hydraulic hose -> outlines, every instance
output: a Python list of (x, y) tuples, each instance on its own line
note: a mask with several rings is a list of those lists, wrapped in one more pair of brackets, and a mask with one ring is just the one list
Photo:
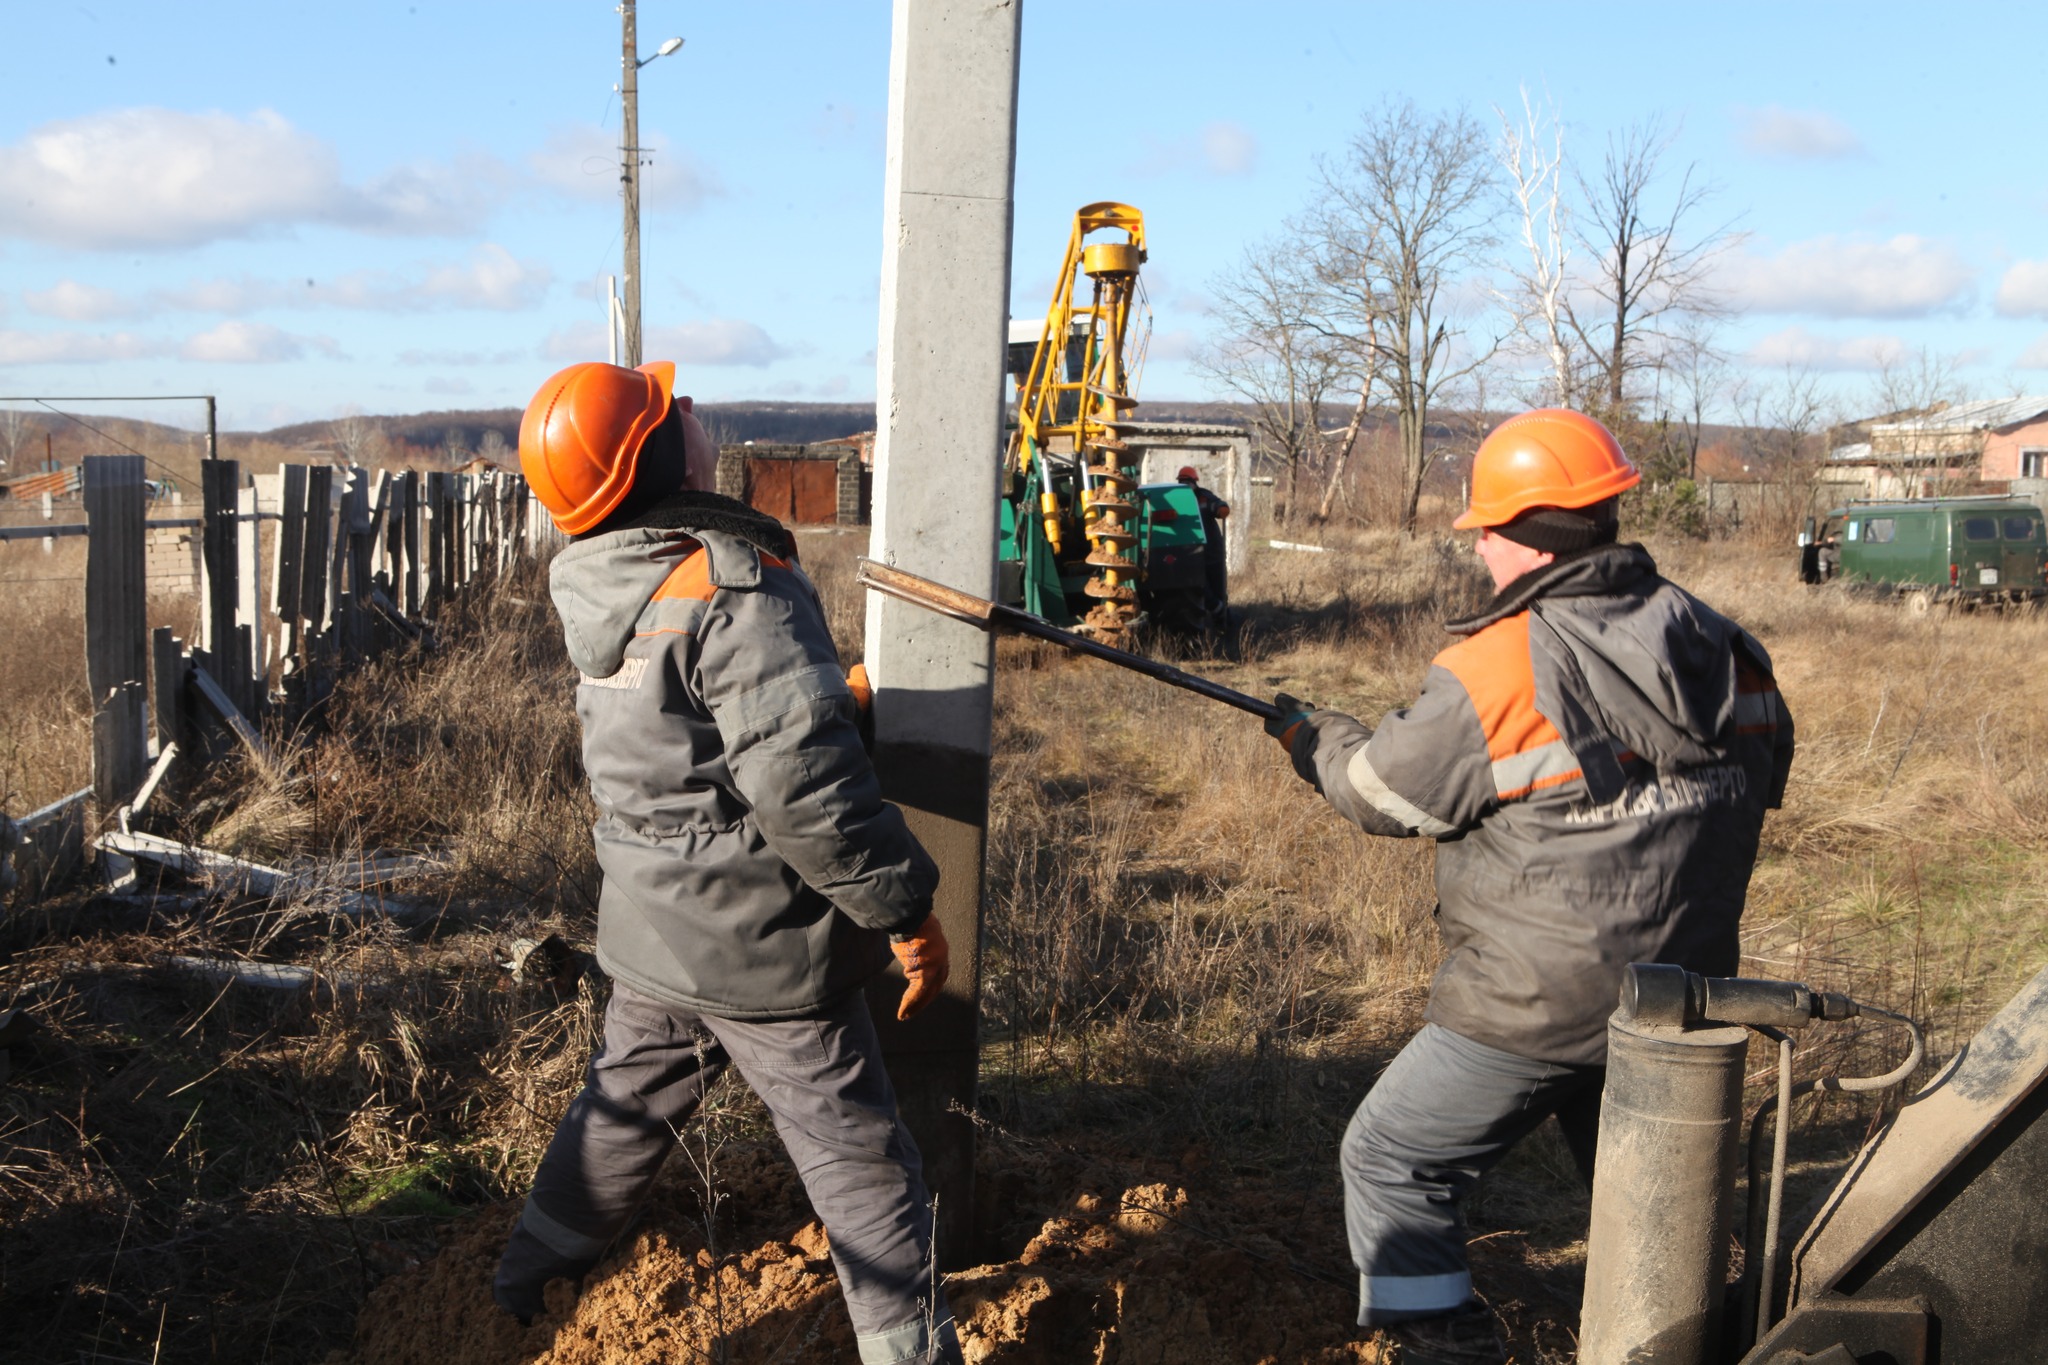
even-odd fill
[[(1784, 1178), (1788, 1158), (1789, 1116), (1792, 1099), (1814, 1092), (1863, 1093), (1888, 1089), (1906, 1080), (1925, 1059), (1925, 1039), (1919, 1027), (1907, 1016), (1869, 1005), (1853, 1004), (1853, 1013), (1886, 1019), (1907, 1028), (1911, 1041), (1907, 1059), (1885, 1074), (1863, 1077), (1823, 1076), (1793, 1085), (1792, 1080), (1793, 1036), (1771, 1027), (1757, 1026), (1759, 1032), (1779, 1043), (1779, 1076), (1777, 1094), (1763, 1101), (1752, 1118), (1747, 1143), (1747, 1235), (1745, 1243), (1753, 1258), (1761, 1244), (1752, 1299), (1754, 1342), (1760, 1342), (1774, 1323), (1775, 1284), (1781, 1229)], [(1760, 1242), (1758, 1188), (1760, 1145), (1763, 1120), (1776, 1113), (1768, 1207)]]

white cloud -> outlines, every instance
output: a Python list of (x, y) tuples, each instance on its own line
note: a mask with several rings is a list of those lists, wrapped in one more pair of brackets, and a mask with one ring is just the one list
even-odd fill
[(758, 325), (739, 319), (719, 318), (673, 326), (648, 329), (645, 348), (646, 354), (671, 358), (679, 363), (713, 365), (764, 366), (789, 354), (788, 350), (776, 342)]
[(1751, 365), (1760, 367), (1795, 366), (1821, 371), (1875, 371), (1905, 355), (1908, 348), (1900, 337), (1889, 335), (1868, 335), (1840, 338), (1817, 335), (1802, 327), (1792, 326), (1763, 338), (1750, 347), (1744, 357)]
[(426, 393), (441, 395), (467, 395), (473, 392), (473, 387), (468, 380), (460, 377), (445, 377), (438, 376), (427, 379), (423, 387)]
[(0, 330), (0, 364), (95, 363), (156, 357), (165, 353), (166, 345), (161, 340), (129, 333), (32, 332), (15, 330)]
[(238, 316), (267, 309), (300, 310), (331, 308), (400, 313), (455, 309), (519, 311), (539, 306), (552, 282), (552, 271), (544, 264), (519, 260), (502, 246), (486, 242), (462, 262), (422, 263), (410, 275), (360, 269), (328, 280), (308, 279), (215, 278), (132, 296), (66, 279), (46, 290), (24, 292), (24, 301), (32, 312), (73, 321), (137, 318), (168, 312), (212, 313)]
[(2048, 369), (2048, 335), (2044, 335), (2029, 346), (2015, 362), (2015, 367), (2023, 369)]
[[(594, 125), (580, 124), (555, 129), (541, 148), (528, 155), (527, 164), (541, 183), (569, 197), (588, 200), (617, 200), (620, 193), (619, 135)], [(646, 164), (641, 167), (640, 192), (643, 208), (690, 210), (725, 192), (715, 172), (688, 152), (674, 150), (664, 134), (642, 128), (641, 145)]]
[[(648, 359), (669, 359), (680, 365), (763, 367), (791, 353), (757, 325), (740, 319), (719, 318), (677, 325), (646, 328), (643, 338), (643, 355)], [(592, 322), (554, 331), (545, 341), (541, 351), (546, 359), (572, 361), (602, 358), (609, 351), (604, 326)]]
[(2019, 260), (2009, 267), (2001, 281), (1996, 296), (1997, 311), (2002, 315), (2011, 317), (2048, 316), (2048, 261), (2034, 260)]
[(1972, 295), (1975, 272), (1948, 244), (1905, 233), (1880, 242), (1828, 235), (1789, 245), (1772, 257), (1745, 252), (1724, 257), (1715, 281), (1738, 308), (1767, 313), (1801, 313), (1829, 317), (1905, 318), (1922, 316), (1964, 305)]
[(1231, 176), (1249, 174), (1256, 164), (1258, 146), (1256, 136), (1241, 125), (1227, 121), (1213, 121), (1191, 136), (1165, 140), (1146, 136), (1144, 155), (1126, 169), (1130, 175), (1151, 177), (1193, 170), (1219, 176)]
[(484, 366), (523, 362), (531, 359), (530, 351), (523, 349), (513, 349), (490, 351), (462, 351), (440, 350), (428, 351), (409, 349), (399, 353), (398, 362), (407, 368), (463, 366)]
[(433, 234), (473, 231), (509, 189), (509, 176), (495, 159), (473, 154), (446, 166), (423, 163), (393, 169), (359, 187), (345, 183), (332, 147), (268, 109), (243, 118), (217, 111), (198, 114), (161, 108), (128, 108), (46, 123), (0, 151), (0, 233), (90, 249), (169, 249), (281, 231), (296, 225), (321, 223), (380, 233)]
[(1858, 155), (1865, 149), (1860, 138), (1848, 125), (1832, 115), (1817, 111), (1788, 109), (1776, 104), (1759, 108), (1737, 107), (1734, 112), (1739, 124), (1738, 141), (1745, 150), (1762, 155), (1802, 159), (1834, 159)]
[(180, 359), (216, 363), (274, 363), (302, 359), (309, 348), (332, 358), (339, 358), (339, 347), (329, 338), (292, 335), (270, 324), (231, 319), (187, 339), (178, 349)]
[(1190, 359), (1200, 350), (1199, 339), (1190, 331), (1183, 328), (1170, 331), (1153, 333), (1147, 345), (1147, 361), (1180, 361)]
[(148, 311), (146, 305), (112, 290), (64, 279), (46, 290), (23, 291), (23, 302), (29, 311), (42, 316), (77, 322), (90, 322), (141, 316)]
[(451, 307), (514, 311), (538, 307), (552, 280), (552, 272), (545, 264), (519, 261), (503, 246), (487, 243), (476, 249), (468, 262), (460, 265), (445, 265), (431, 270), (410, 293), (415, 293), (422, 301)]
[(1237, 175), (1249, 173), (1254, 167), (1257, 153), (1257, 142), (1255, 136), (1240, 125), (1225, 120), (1207, 124), (1200, 134), (1203, 157), (1208, 169), (1218, 175)]

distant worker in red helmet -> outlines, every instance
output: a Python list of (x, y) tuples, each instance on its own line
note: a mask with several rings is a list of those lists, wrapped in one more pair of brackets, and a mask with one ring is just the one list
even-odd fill
[(1205, 538), (1204, 553), (1204, 605), (1221, 630), (1228, 631), (1228, 574), (1224, 524), (1231, 514), (1230, 504), (1213, 492), (1200, 486), (1198, 470), (1193, 466), (1182, 466), (1175, 477), (1177, 482), (1190, 488), (1196, 497)]
[(551, 1279), (581, 1279), (630, 1223), (684, 1126), (727, 1066), (735, 1066), (766, 1104), (827, 1233), (863, 1365), (960, 1361), (957, 1333), (932, 1266), (932, 1215), (917, 1148), (902, 1122), (861, 987), (896, 957), (907, 979), (898, 1017), (914, 1015), (937, 997), (948, 976), (949, 946), (931, 910), (939, 872), (880, 789), (859, 737), (856, 698), (866, 681), (843, 674), (815, 589), (797, 564), (792, 537), (776, 520), (714, 492), (717, 451), (674, 384), (674, 365), (658, 361), (635, 369), (585, 362), (552, 376), (526, 409), (518, 449), (528, 483), (573, 543), (554, 558), (550, 586), (575, 666), (584, 762), (600, 817), (594, 831), (602, 877), (596, 959), (613, 981), (601, 1049), (550, 1143), (494, 1280), (498, 1304), (530, 1323)]
[(1480, 613), (1446, 626), (1460, 640), (1435, 657), (1414, 704), (1388, 713), (1375, 728), (1283, 695), (1270, 729), (1288, 748), (1295, 768), (1339, 813), (1374, 835), (1433, 838), (1443, 962), (1434, 979), (1422, 1029), (1394, 1059), (1358, 1108), (1340, 1148), (1348, 1239), (1360, 1277), (1360, 1325), (1383, 1329), (1407, 1365), (1494, 1365), (1506, 1359), (1490, 1313), (1474, 1299), (1459, 1201), (1481, 1175), (1552, 1113), (1582, 1173), (1590, 1181), (1606, 1056), (1606, 1025), (1627, 963), (1666, 962), (1714, 976), (1737, 971), (1738, 929), (1766, 808), (1781, 804), (1794, 738), (1764, 647), (1733, 623), (1662, 577), (1642, 546), (1617, 543), (1617, 497), (1640, 478), (1609, 430), (1585, 414), (1547, 408), (1511, 417), (1488, 436), (1474, 456), (1470, 508), (1453, 524), (1472, 530), (1497, 593)]

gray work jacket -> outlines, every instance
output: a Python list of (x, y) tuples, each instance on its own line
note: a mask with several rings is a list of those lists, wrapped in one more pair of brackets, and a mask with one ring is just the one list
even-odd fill
[(1715, 976), (1736, 972), (1739, 924), (1765, 809), (1780, 804), (1793, 749), (1793, 731), (1763, 647), (1739, 627), (1660, 576), (1641, 546), (1606, 546), (1559, 562), (1510, 584), (1482, 615), (1450, 627), (1466, 637), (1433, 660), (1416, 703), (1388, 714), (1375, 731), (1336, 711), (1313, 711), (1293, 741), (1294, 766), (1345, 816), (1372, 834), (1436, 838), (1437, 915), (1445, 950), (1424, 1017), (1467, 1037), (1534, 1060), (1601, 1064), (1622, 970), (1630, 961), (1672, 963)]
[(939, 874), (895, 807), (885, 803), (858, 734), (854, 706), (813, 586), (794, 562), (779, 524), (715, 495), (684, 494), (660, 526), (609, 532), (565, 548), (551, 566), (551, 591), (580, 680), (576, 693), (585, 764), (600, 817), (593, 832), (603, 877), (596, 956), (606, 972), (652, 997), (715, 1015), (754, 1019), (800, 1017), (859, 985), (889, 962), (887, 934), (915, 929), (929, 913)]

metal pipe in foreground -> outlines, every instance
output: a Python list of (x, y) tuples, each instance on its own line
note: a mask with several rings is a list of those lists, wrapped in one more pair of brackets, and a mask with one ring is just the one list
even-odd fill
[(1626, 1003), (1610, 1018), (1608, 1071), (1601, 1113), (1578, 1360), (1584, 1365), (1709, 1365), (1718, 1350), (1730, 1237), (1734, 1166), (1741, 1137), (1741, 1091), (1748, 1036), (1743, 1028), (1651, 1024), (1636, 1016)]

